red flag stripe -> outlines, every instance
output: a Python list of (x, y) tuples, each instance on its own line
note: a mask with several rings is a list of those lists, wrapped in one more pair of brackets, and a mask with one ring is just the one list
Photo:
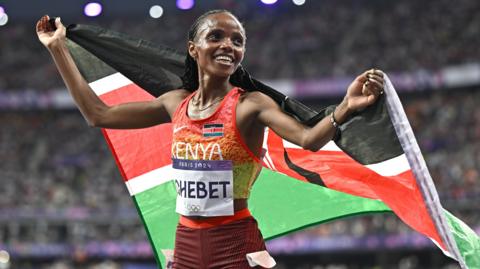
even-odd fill
[[(384, 202), (406, 223), (414, 229), (426, 235), (437, 242), (442, 242), (438, 234), (424, 202), (422, 195), (410, 170), (405, 171), (399, 174), (391, 176), (383, 176), (357, 162), (346, 154), (340, 151), (324, 151), (312, 152), (297, 148), (284, 148), (282, 139), (273, 132), (269, 132), (268, 137), (268, 151), (278, 171), (303, 181), (307, 180), (289, 168), (284, 159), (284, 150), (286, 150), (291, 161), (300, 167), (319, 174), (324, 183), (328, 188), (358, 196), (374, 199), (380, 199)], [(444, 247), (443, 242), (439, 245)], [(413, 208), (417, 210), (410, 210)]]
[[(171, 164), (170, 154), (171, 148), (171, 134), (172, 136), (171, 124), (163, 124), (152, 127), (142, 129), (124, 130), (102, 129), (106, 139), (109, 144), (118, 166), (125, 181), (150, 173), (160, 168)], [(118, 73), (90, 83), (91, 87), (95, 88), (97, 93), (101, 93), (100, 98), (108, 105), (113, 105), (128, 102), (132, 102), (153, 100), (154, 97)], [(129, 189), (138, 189), (140, 188), (129, 187)], [(158, 150), (163, 154), (157, 154)], [(148, 179), (148, 176), (143, 177)], [(125, 85), (128, 81), (130, 83)]]
[[(411, 172), (389, 177), (382, 176), (358, 163), (342, 152), (336, 151), (322, 151), (314, 153), (294, 148), (286, 148), (292, 162), (299, 166), (319, 174), (322, 179), (329, 188), (356, 195), (383, 200), (403, 220), (414, 229), (428, 236), (445, 248), (423, 203), (423, 199)], [(170, 164), (170, 142), (160, 142), (172, 140), (164, 135), (171, 135), (171, 124), (163, 124), (151, 128), (132, 130), (104, 130), (110, 145), (113, 145), (114, 154), (126, 181), (136, 178), (135, 182), (147, 180), (150, 184), (152, 171)], [(110, 105), (125, 102), (152, 100), (154, 98), (133, 83), (105, 93), (100, 96), (103, 101)], [(277, 170), (290, 176), (305, 181), (306, 180), (288, 167), (283, 156), (285, 150), (283, 140), (272, 132), (269, 131), (267, 143), (268, 155), (271, 159), (273, 165)], [(162, 154), (156, 153), (160, 147)], [(410, 210), (416, 206), (417, 210)]]

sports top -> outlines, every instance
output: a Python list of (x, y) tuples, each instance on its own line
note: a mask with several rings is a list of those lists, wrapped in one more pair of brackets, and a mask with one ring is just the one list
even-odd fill
[(213, 114), (206, 118), (202, 119), (191, 119), (188, 115), (188, 106), (190, 99), (194, 96), (195, 92), (188, 96), (179, 106), (175, 112), (172, 120), (173, 128), (173, 138), (171, 151), (172, 159), (181, 160), (231, 160), (233, 173), (233, 197), (236, 199), (249, 197), (251, 188), (257, 176), (261, 169), (261, 162), (250, 150), (246, 145), (237, 128), (236, 123), (236, 105), (240, 97), (244, 90), (235, 87), (228, 92)]

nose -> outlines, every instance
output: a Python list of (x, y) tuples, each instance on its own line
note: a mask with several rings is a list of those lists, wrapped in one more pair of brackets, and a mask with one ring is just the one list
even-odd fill
[(230, 38), (225, 38), (223, 39), (222, 40), (222, 41), (220, 45), (220, 47), (224, 49), (228, 49), (232, 50), (233, 48), (233, 44), (232, 40), (228, 39)]

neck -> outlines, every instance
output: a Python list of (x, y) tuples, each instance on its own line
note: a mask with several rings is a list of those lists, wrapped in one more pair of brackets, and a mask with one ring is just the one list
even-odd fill
[(229, 81), (229, 77), (225, 78), (213, 78), (206, 75), (202, 75), (204, 76), (200, 76), (199, 82), (199, 86), (198, 91), (195, 98), (198, 103), (203, 106), (215, 101), (225, 96), (233, 86)]

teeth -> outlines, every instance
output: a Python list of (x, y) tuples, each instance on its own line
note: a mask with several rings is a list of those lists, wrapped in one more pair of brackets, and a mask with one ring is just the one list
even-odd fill
[(233, 62), (233, 59), (231, 57), (227, 56), (219, 55), (221, 56), (217, 56), (216, 59), (219, 60), (231, 62)]

